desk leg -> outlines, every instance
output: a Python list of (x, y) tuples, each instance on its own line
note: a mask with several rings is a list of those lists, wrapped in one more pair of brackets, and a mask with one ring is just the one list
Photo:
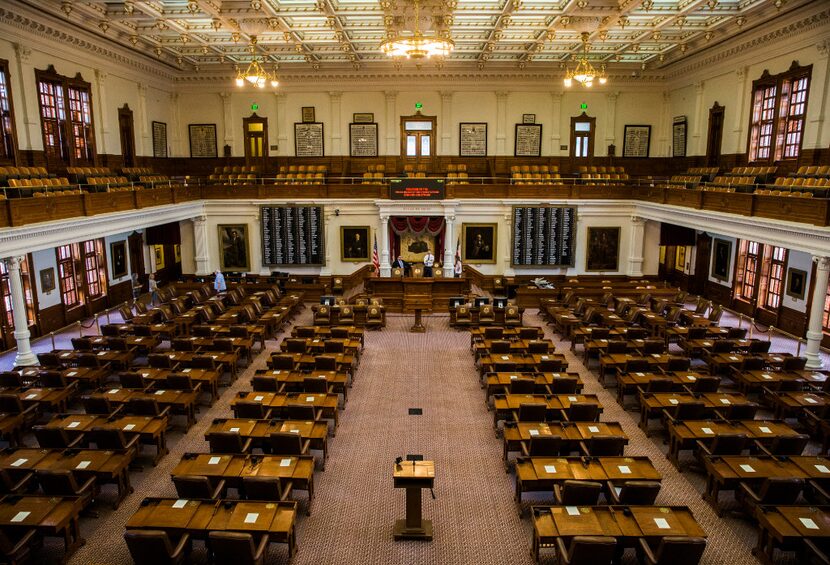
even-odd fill
[(414, 324), (410, 330), (410, 332), (419, 333), (424, 333), (426, 330), (422, 323), (422, 308), (415, 308), (415, 317)]
[(393, 533), (395, 540), (416, 539), (431, 541), (433, 536), (433, 529), (431, 520), (422, 520), (422, 495), (420, 487), (410, 487), (406, 489), (406, 519), (396, 521)]

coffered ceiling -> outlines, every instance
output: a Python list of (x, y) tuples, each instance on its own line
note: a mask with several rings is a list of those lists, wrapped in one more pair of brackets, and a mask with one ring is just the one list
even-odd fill
[(590, 60), (595, 64), (605, 63), (612, 73), (614, 67), (656, 70), (765, 23), (812, 0), (421, 0), (419, 26), (421, 30), (450, 35), (456, 47), (447, 60), (391, 61), (379, 47), (388, 34), (414, 29), (414, 9), (412, 0), (13, 0), (61, 18), (68, 25), (81, 27), (180, 70), (185, 75), (232, 73), (235, 67), (247, 65), (254, 53), (270, 68), (276, 64), (280, 70), (412, 70), (418, 65), (468, 71), (496, 69), (560, 69), (581, 51), (580, 33), (590, 32)]

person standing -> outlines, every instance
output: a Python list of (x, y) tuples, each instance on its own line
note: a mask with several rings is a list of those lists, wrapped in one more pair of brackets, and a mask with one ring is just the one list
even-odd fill
[(138, 273), (132, 273), (131, 278), (131, 282), (134, 302), (137, 301), (141, 293), (142, 285), (139, 279)]
[(433, 267), (435, 258), (430, 249), (428, 248), (423, 260), (424, 266), (424, 277), (432, 277), (433, 273)]
[(460, 257), (456, 257), (456, 260), (454, 266), (454, 274), (455, 278), (460, 278), (462, 275), (463, 269), (463, 265), (461, 260)]
[(158, 299), (158, 286), (157, 282), (155, 278), (155, 274), (151, 273), (149, 276), (148, 285), (148, 289), (150, 293), (151, 297), (151, 305), (155, 306)]
[(215, 278), (213, 287), (216, 293), (223, 293), (227, 290), (225, 279), (221, 271), (218, 268), (215, 272)]

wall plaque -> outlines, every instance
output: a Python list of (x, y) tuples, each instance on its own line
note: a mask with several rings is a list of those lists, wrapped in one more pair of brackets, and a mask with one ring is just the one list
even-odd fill
[(324, 156), (324, 148), (323, 123), (295, 123), (295, 155), (298, 157), (320, 157)]
[(516, 124), (515, 129), (514, 152), (514, 156), (538, 157), (541, 156), (542, 124)]
[(624, 138), (623, 157), (628, 157), (647, 158), (649, 153), (651, 125), (625, 125), (624, 132)]
[(167, 124), (163, 122), (152, 121), (152, 133), (153, 155), (155, 157), (167, 158), (168, 154), (167, 133)]
[(189, 124), (189, 134), (190, 154), (192, 158), (217, 158), (217, 133), (216, 124)]
[(686, 116), (678, 116), (673, 118), (672, 141), (672, 151), (673, 157), (686, 157), (687, 128), (687, 121)]
[(459, 155), (463, 157), (486, 157), (487, 153), (487, 123), (459, 123), (460, 130), (459, 137)]
[(350, 156), (355, 157), (378, 157), (378, 123), (352, 123), (349, 130), (350, 136)]

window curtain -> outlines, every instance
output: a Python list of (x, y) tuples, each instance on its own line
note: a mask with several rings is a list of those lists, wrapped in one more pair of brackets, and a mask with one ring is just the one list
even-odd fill
[(417, 235), (427, 233), (435, 238), (435, 247), (432, 251), (436, 258), (436, 263), (441, 261), (443, 257), (443, 252), (445, 232), (445, 219), (442, 217), (432, 217), (428, 216), (418, 217), (413, 216), (407, 217), (400, 217), (392, 216), (389, 220), (390, 262), (394, 260), (400, 252), (400, 236), (407, 231), (411, 231)]

